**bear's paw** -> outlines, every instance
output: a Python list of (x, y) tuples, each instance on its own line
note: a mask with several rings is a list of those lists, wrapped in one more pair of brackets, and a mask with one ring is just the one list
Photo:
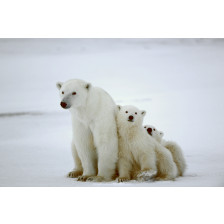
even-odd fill
[(79, 176), (77, 180), (78, 181), (82, 181), (83, 182), (88, 181), (86, 180), (92, 176), (85, 175), (81, 175), (83, 176)]
[(157, 171), (155, 170), (143, 170), (145, 171), (141, 171), (137, 176), (137, 177), (139, 181), (148, 181), (149, 180), (156, 175)]
[(99, 176), (92, 176), (88, 178), (87, 181), (92, 182), (102, 182), (106, 180), (102, 177), (100, 176)]
[(67, 176), (67, 177), (72, 178), (76, 178), (80, 176), (80, 174), (81, 176), (83, 172), (78, 170), (74, 170), (70, 172), (69, 172)]

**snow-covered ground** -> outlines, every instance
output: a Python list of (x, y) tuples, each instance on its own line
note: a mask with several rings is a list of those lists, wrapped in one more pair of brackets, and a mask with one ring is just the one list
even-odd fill
[[(224, 40), (178, 39), (21, 39), (0, 39), (0, 138), (0, 186), (122, 186), (224, 186), (224, 140), (223, 136), (224, 116)], [(138, 183), (134, 181), (127, 183), (87, 183), (78, 182), (74, 179), (66, 178), (66, 174), (74, 167), (70, 149), (71, 135), (70, 113), (60, 108), (58, 91), (55, 85), (56, 81), (64, 81), (71, 78), (78, 78), (83, 79), (103, 88), (121, 105), (132, 104), (147, 111), (145, 124), (152, 124), (165, 133), (164, 139), (174, 140), (182, 146), (188, 166), (185, 176), (172, 181)]]

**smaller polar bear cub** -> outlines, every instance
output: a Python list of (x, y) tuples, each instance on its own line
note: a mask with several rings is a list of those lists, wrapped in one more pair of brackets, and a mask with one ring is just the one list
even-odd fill
[(133, 179), (147, 180), (156, 175), (156, 179), (170, 180), (175, 178), (177, 174), (177, 169), (172, 157), (171, 153), (161, 145), (154, 139), (146, 133), (142, 125), (144, 117), (146, 113), (143, 109), (142, 111), (137, 108), (133, 106), (118, 106), (117, 118), (118, 136), (119, 147), (118, 150), (118, 167), (119, 175), (118, 182), (121, 182)]
[(150, 125), (145, 125), (144, 127), (149, 135), (153, 137), (155, 139), (160, 143), (172, 153), (173, 159), (177, 166), (178, 170), (178, 176), (183, 176), (184, 173), (186, 169), (186, 162), (184, 156), (180, 147), (178, 144), (172, 141), (167, 141), (162, 139), (164, 135), (164, 133), (156, 129), (154, 126)]

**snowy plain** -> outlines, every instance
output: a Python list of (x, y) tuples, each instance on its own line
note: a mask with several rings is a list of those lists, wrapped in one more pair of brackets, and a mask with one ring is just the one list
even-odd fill
[[(0, 39), (0, 103), (0, 186), (68, 186), (72, 187), (81, 186), (85, 187), (96, 186), (132, 186), (136, 187), (141, 186), (149, 187), (166, 186), (224, 186), (224, 140), (223, 136), (224, 118), (224, 40), (210, 39)], [(59, 105), (60, 101), (58, 91), (55, 85), (57, 81), (65, 81), (72, 78), (77, 78), (85, 80), (106, 90), (114, 99), (116, 103), (121, 105), (132, 104), (147, 111), (144, 124), (152, 124), (165, 133), (164, 139), (176, 141), (182, 148), (186, 158), (188, 167), (185, 176), (178, 178), (174, 181), (140, 182), (133, 181), (125, 183), (119, 183), (115, 181), (108, 183), (78, 182), (74, 179), (67, 178), (66, 174), (73, 168), (73, 161), (70, 148), (71, 136), (71, 122), (69, 112), (62, 109)]]

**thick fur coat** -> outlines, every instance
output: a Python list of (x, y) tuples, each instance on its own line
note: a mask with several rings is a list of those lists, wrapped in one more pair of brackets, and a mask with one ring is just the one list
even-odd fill
[(118, 166), (119, 176), (118, 181), (121, 182), (133, 179), (147, 180), (153, 177), (159, 180), (172, 180), (176, 177), (177, 173), (177, 169), (172, 157), (171, 153), (160, 144), (156, 140), (146, 133), (142, 125), (144, 117), (146, 113), (145, 111), (141, 111), (137, 108), (133, 106), (118, 106), (117, 118), (118, 136), (119, 141)]
[(61, 105), (64, 109), (68, 109), (70, 111), (72, 119), (73, 136), (72, 145), (72, 153), (76, 167), (67, 175), (70, 177), (78, 177), (78, 181), (110, 181), (115, 174), (116, 165), (118, 157), (118, 142), (116, 120), (116, 114), (117, 108), (113, 100), (110, 95), (100, 88), (92, 86), (91, 84), (81, 80), (73, 79), (64, 83), (60, 82), (57, 83), (61, 100)]
[(156, 129), (154, 126), (150, 125), (145, 125), (144, 128), (150, 136), (151, 136), (166, 148), (170, 151), (173, 157), (174, 162), (175, 162), (178, 169), (178, 176), (182, 176), (184, 173), (186, 169), (186, 162), (182, 151), (181, 148), (176, 142), (163, 140), (164, 133)]

